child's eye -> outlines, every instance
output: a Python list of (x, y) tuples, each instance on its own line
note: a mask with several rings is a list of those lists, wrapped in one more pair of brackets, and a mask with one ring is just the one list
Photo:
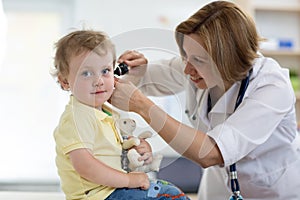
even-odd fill
[(93, 75), (94, 74), (90, 71), (86, 71), (82, 72), (82, 75), (85, 77), (89, 77)]
[(110, 68), (106, 68), (104, 69), (100, 72), (104, 75), (108, 74), (111, 70)]

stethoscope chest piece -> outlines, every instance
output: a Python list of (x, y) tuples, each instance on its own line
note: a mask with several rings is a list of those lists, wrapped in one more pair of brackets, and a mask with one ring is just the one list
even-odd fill
[(243, 200), (243, 197), (240, 195), (232, 195), (229, 200)]

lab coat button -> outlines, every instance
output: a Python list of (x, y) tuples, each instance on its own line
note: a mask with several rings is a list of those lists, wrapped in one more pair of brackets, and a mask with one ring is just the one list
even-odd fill
[(189, 110), (185, 110), (185, 114), (188, 114), (189, 112)]
[(195, 115), (191, 118), (194, 120), (196, 120), (196, 116)]

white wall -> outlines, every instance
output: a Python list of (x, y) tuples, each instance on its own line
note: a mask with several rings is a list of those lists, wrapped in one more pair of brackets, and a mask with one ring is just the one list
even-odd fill
[(124, 32), (147, 27), (154, 28), (165, 28), (173, 30), (178, 23), (186, 18), (206, 3), (210, 1), (206, 0), (201, 0), (197, 1), (191, 0), (184, 1), (180, 0), (130, 0), (126, 1), (118, 0), (103, 1), (95, 0), (76, 0), (75, 14), (75, 23), (77, 24), (82, 22), (86, 22), (86, 25), (101, 29), (105, 31), (112, 36), (123, 33)]

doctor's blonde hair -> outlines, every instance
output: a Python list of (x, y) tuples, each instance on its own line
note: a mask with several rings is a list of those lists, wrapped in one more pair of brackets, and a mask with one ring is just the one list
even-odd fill
[(227, 1), (216, 1), (206, 5), (185, 21), (179, 24), (176, 28), (175, 37), (180, 50), (181, 56), (186, 57), (185, 52), (183, 49), (183, 43), (184, 35), (195, 34), (199, 36), (203, 43), (203, 47), (216, 65), (221, 75), (223, 80), (231, 85), (235, 82), (241, 80), (247, 76), (247, 73), (252, 66), (254, 59), (258, 57), (259, 43), (262, 39), (258, 35), (254, 21), (235, 4)]

